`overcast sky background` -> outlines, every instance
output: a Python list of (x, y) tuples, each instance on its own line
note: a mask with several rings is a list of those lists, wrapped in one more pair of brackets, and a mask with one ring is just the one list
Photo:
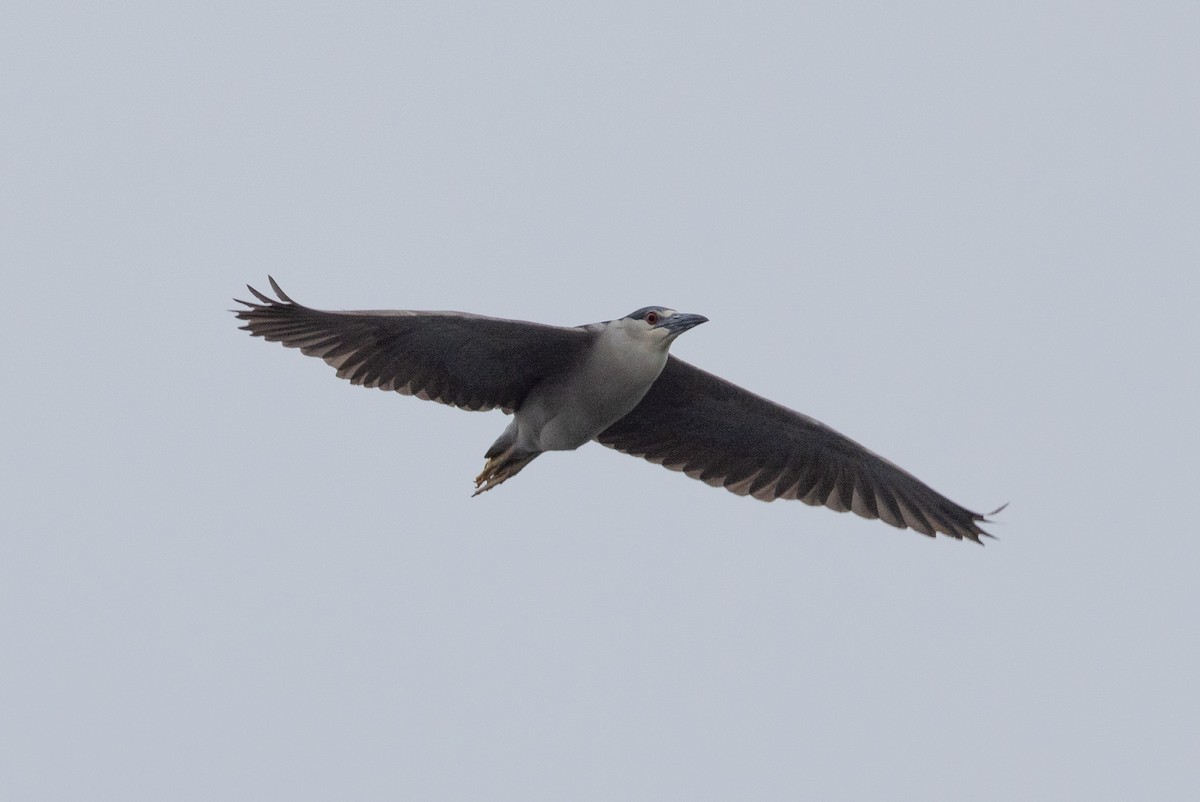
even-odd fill
[[(0, 796), (6, 800), (517, 799), (1195, 799), (1200, 790), (1200, 710), (1196, 516), (1200, 345), (1200, 7), (1193, 3), (426, 3), (42, 3), (7, 2), (0, 14), (0, 227), (5, 355), (0, 554)], [(323, 363), (246, 336), (227, 309), (270, 272), (295, 299), (320, 308), (456, 309), (568, 325), (618, 317), (649, 303), (705, 314), (713, 321), (678, 340), (675, 354), (832, 425), (976, 510), (1007, 503), (986, 549), (792, 503), (746, 500), (595, 445), (542, 458), (496, 492), (469, 498), (485, 450), (507, 421), (340, 383)]]

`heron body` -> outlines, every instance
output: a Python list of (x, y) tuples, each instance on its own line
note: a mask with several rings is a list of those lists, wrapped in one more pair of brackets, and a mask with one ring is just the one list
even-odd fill
[(582, 353), (580, 362), (561, 374), (550, 376), (535, 386), (515, 412), (513, 420), (486, 454), (488, 464), (477, 479), (477, 494), (498, 485), (544, 451), (575, 449), (587, 443), (635, 408), (666, 366), (670, 344), (682, 332), (708, 320), (700, 315), (685, 315), (663, 307), (647, 307), (619, 320), (582, 326), (591, 339), (590, 347)]
[(235, 312), (250, 333), (323, 359), (349, 381), (472, 410), (500, 408), (514, 417), (486, 454), (486, 465), (475, 481), (477, 495), (508, 480), (544, 451), (573, 450), (592, 440), (738, 493), (763, 500), (794, 499), (881, 520), (931, 536), (939, 533), (980, 542), (986, 517), (954, 503), (897, 466), (819, 422), (774, 403), (668, 355), (674, 339), (708, 319), (659, 306), (644, 307), (620, 319), (576, 327), (560, 327), (453, 312), (380, 311), (326, 312), (297, 304), (270, 278), (277, 300), (248, 287), (259, 302), (238, 301), (248, 308)]

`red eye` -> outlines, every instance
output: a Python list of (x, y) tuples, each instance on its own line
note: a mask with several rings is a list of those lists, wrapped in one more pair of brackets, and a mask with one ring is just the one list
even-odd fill
[(645, 319), (648, 324), (652, 326), (656, 325), (659, 321), (659, 316), (657, 312), (652, 311), (647, 313)]

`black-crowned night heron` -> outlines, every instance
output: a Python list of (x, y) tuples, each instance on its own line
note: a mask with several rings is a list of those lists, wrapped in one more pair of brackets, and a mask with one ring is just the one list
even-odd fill
[(323, 359), (350, 382), (472, 410), (504, 409), (514, 419), (486, 453), (486, 465), (475, 481), (477, 495), (508, 480), (544, 451), (573, 450), (591, 440), (740, 494), (763, 500), (794, 499), (933, 535), (940, 533), (979, 542), (985, 517), (954, 503), (902, 469), (814, 419), (781, 406), (667, 354), (672, 341), (708, 318), (657, 306), (644, 307), (620, 319), (569, 328), (455, 312), (399, 311), (318, 311), (294, 302), (270, 277), (278, 301), (248, 287), (260, 303), (237, 301), (248, 308), (235, 312), (250, 333)]

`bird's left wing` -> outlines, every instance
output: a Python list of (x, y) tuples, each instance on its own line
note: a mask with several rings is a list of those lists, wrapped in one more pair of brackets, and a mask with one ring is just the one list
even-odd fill
[(661, 374), (637, 407), (595, 438), (601, 444), (681, 472), (710, 484), (767, 501), (784, 498), (846, 511), (932, 536), (939, 532), (976, 541), (988, 534), (977, 525), (986, 518), (953, 502), (897, 466), (818, 421), (759, 396), (672, 356)]
[(272, 278), (268, 279), (279, 299), (273, 299), (248, 286), (259, 302), (237, 301), (248, 308), (234, 311), (249, 333), (320, 358), (336, 369), (338, 376), (360, 385), (394, 391), (470, 410), (514, 409), (541, 379), (568, 369), (585, 353), (592, 335), (582, 328), (561, 327), (454, 312), (392, 311), (320, 311), (294, 302)]

